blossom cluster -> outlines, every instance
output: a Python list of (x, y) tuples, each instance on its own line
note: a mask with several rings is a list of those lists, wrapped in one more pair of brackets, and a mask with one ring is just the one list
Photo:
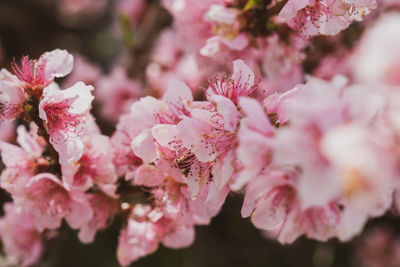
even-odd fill
[[(208, 224), (219, 212), (229, 194), (244, 194), (241, 216), (250, 219), (252, 224), (283, 244), (294, 242), (301, 236), (323, 241), (334, 237), (346, 242), (360, 233), (368, 221), (400, 206), (399, 160), (400, 138), (400, 82), (399, 37), (391, 35), (400, 27), (400, 14), (388, 11), (397, 7), (391, 2), (383, 3), (381, 14), (364, 22), (368, 26), (358, 45), (352, 48), (343, 47), (320, 59), (320, 64), (311, 72), (304, 67), (307, 49), (316, 35), (336, 35), (377, 8), (376, 0), (290, 0), (286, 1), (230, 0), (163, 0), (162, 5), (174, 16), (172, 27), (165, 29), (157, 40), (145, 70), (146, 82), (132, 79), (120, 60), (112, 68), (111, 74), (102, 76), (101, 71), (83, 58), (60, 49), (44, 53), (37, 59), (23, 58), (0, 72), (0, 127), (9, 127), (0, 141), (1, 159), (5, 166), (0, 176), (0, 187), (10, 194), (13, 201), (4, 205), (5, 214), (0, 220), (0, 238), (7, 257), (23, 266), (31, 266), (41, 259), (50, 231), (61, 230), (62, 221), (79, 231), (78, 236), (82, 243), (94, 242), (97, 231), (110, 227), (117, 215), (121, 223), (117, 255), (120, 264), (124, 266), (156, 251), (160, 244), (175, 249), (191, 246), (195, 239), (195, 226)], [(95, 97), (101, 104), (99, 115), (117, 123), (112, 136), (104, 135), (91, 111)], [(138, 25), (148, 4), (135, 0), (134, 12), (128, 12), (129, 22)], [(152, 88), (153, 94), (145, 95), (145, 86)], [(126, 2), (119, 9), (132, 11)]]

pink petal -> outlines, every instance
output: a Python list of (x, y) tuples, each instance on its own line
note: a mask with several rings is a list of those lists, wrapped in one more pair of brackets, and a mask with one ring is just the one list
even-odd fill
[(190, 226), (180, 225), (171, 233), (169, 233), (163, 237), (162, 242), (166, 247), (177, 249), (182, 248), (189, 247), (194, 242), (195, 236), (195, 231), (193, 227), (194, 226)]
[(192, 101), (193, 99), (192, 92), (190, 88), (182, 81), (173, 79), (169, 81), (167, 86), (167, 90), (164, 94), (162, 99), (166, 102), (170, 104), (179, 105), (184, 101)]
[(132, 141), (131, 146), (135, 154), (139, 157), (145, 162), (147, 163), (155, 161), (157, 157), (155, 146), (152, 134), (150, 130), (145, 130), (147, 131), (144, 131), (140, 134)]
[(215, 102), (217, 106), (217, 111), (224, 119), (224, 126), (225, 130), (227, 130), (233, 133), (235, 132), (238, 126), (239, 120), (239, 112), (238, 112), (236, 107), (233, 102), (229, 99), (223, 96), (219, 95), (213, 95), (209, 97), (208, 96), (210, 102)]
[(58, 78), (63, 77), (67, 75), (72, 71), (73, 67), (73, 56), (65, 50), (56, 49), (52, 51), (44, 53), (38, 60), (38, 65), (45, 63), (46, 65), (46, 79)]
[[(195, 154), (199, 161), (206, 162), (212, 161), (216, 158), (216, 153), (213, 153), (214, 149), (211, 145), (207, 145), (203, 140), (204, 138), (203, 136), (212, 132), (212, 126), (208, 124), (201, 120), (197, 120), (187, 117), (185, 117), (178, 123), (177, 127), (181, 134), (182, 138), (182, 142), (185, 147), (190, 150)], [(199, 112), (195, 112), (196, 117), (211, 117), (209, 112), (200, 110), (196, 110)]]
[(144, 164), (143, 163), (136, 171), (134, 181), (135, 184), (140, 185), (151, 187), (157, 186), (161, 184), (164, 180), (166, 178), (162, 171), (157, 167), (152, 165)]
[(298, 11), (304, 8), (309, 5), (310, 5), (311, 0), (289, 0), (286, 4), (282, 9), (278, 15), (286, 20), (289, 20), (295, 17), (296, 16)]
[(228, 47), (229, 49), (234, 50), (240, 51), (244, 49), (248, 46), (249, 42), (249, 41), (246, 35), (242, 33), (240, 33), (232, 40), (228, 40), (225, 38), (220, 38), (220, 41)]
[(73, 101), (69, 109), (69, 112), (76, 114), (82, 114), (86, 112), (90, 109), (92, 101), (93, 101), (94, 97), (91, 92), (92, 91), (94, 90), (94, 87), (90, 85), (86, 85), (82, 82), (78, 82), (71, 87), (62, 91), (63, 93), (63, 98), (66, 99), (73, 99)]
[(70, 196), (71, 194), (72, 200), (73, 199), (70, 204), (70, 212), (65, 218), (71, 228), (76, 229), (80, 228), (92, 218), (93, 214), (93, 212), (90, 206), (90, 205), (82, 192), (71, 191)]

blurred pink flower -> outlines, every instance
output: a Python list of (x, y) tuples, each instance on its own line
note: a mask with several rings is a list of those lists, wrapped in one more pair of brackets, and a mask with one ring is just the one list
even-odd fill
[(131, 79), (127, 76), (125, 70), (120, 67), (116, 67), (109, 76), (105, 76), (98, 80), (96, 84), (96, 89), (95, 91), (96, 99), (102, 104), (101, 109), (101, 113), (105, 118), (116, 121), (121, 115), (128, 112), (131, 105), (135, 101), (140, 97), (143, 89), (143, 85), (139, 82)]
[(357, 244), (354, 258), (358, 264), (362, 267), (379, 267), (383, 266), (388, 267), (393, 267), (397, 266), (400, 261), (400, 240), (398, 235), (391, 228), (383, 226), (376, 226), (367, 232)]
[(0, 144), (0, 148), (2, 160), (6, 167), (1, 174), (1, 187), (9, 192), (13, 196), (22, 196), (26, 191), (26, 187), (31, 177), (38, 173), (41, 168), (49, 164), (45, 159), (41, 157), (45, 147), (45, 141), (43, 138), (36, 135), (37, 126), (32, 124), (30, 133), (22, 125), (17, 128), (18, 135), (17, 140), (21, 147), (1, 141)]
[(177, 79), (181, 80), (188, 84), (193, 90), (197, 90), (205, 76), (206, 71), (211, 73), (212, 68), (206, 70), (201, 68), (201, 64), (202, 62), (200, 56), (194, 51), (185, 51), (185, 47), (184, 47), (176, 41), (179, 37), (177, 31), (173, 29), (167, 29), (161, 33), (160, 37), (156, 42), (151, 57), (151, 63), (146, 68), (146, 76), (151, 86), (162, 95), (166, 90), (166, 85), (171, 81)]
[(59, 6), (60, 13), (67, 16), (97, 15), (101, 15), (105, 10), (108, 4), (108, 0), (61, 0)]
[[(140, 221), (132, 219), (129, 219), (126, 228), (122, 229), (119, 238), (119, 242), (117, 250), (117, 256), (119, 263), (123, 266), (128, 266), (131, 262), (135, 261), (140, 258), (150, 254), (156, 251), (158, 247), (157, 230), (156, 225), (150, 221), (142, 220)], [(139, 209), (139, 205), (135, 205), (135, 209)]]
[(9, 202), (4, 205), (5, 214), (6, 215), (0, 218), (0, 238), (2, 242), (2, 246), (8, 257), (13, 259), (19, 266), (26, 267), (35, 265), (39, 260), (43, 251), (43, 246), (40, 233), (36, 229), (31, 216), (27, 214), (19, 212), (15, 206)]
[(72, 71), (70, 74), (62, 84), (63, 87), (70, 87), (76, 83), (80, 81), (81, 81), (88, 85), (95, 85), (101, 74), (100, 68), (87, 60), (87, 59), (80, 55), (74, 55), (74, 63)]
[(17, 206), (22, 208), (23, 212), (29, 213), (33, 218), (34, 223), (37, 229), (41, 232), (45, 229), (55, 229), (61, 226), (61, 220), (65, 218), (71, 228), (77, 229), (81, 227), (91, 219), (93, 215), (92, 210), (88, 202), (83, 193), (76, 191), (71, 191), (67, 189), (59, 179), (52, 174), (48, 173), (41, 173), (31, 178), (27, 185), (26, 194), (20, 197), (16, 197), (14, 200)]
[(351, 68), (354, 73), (355, 78), (357, 82), (369, 83), (373, 83), (380, 87), (381, 84), (394, 85), (400, 85), (400, 57), (398, 52), (400, 41), (398, 34), (394, 34), (400, 26), (400, 16), (398, 13), (390, 12), (383, 15), (376, 20), (372, 26), (368, 28), (360, 41), (357, 47), (351, 62)]
[(116, 12), (118, 16), (122, 15), (128, 18), (132, 26), (136, 27), (140, 22), (145, 14), (148, 5), (146, 1), (147, 0), (118, 0), (117, 3)]
[(7, 121), (12, 120), (16, 118), (22, 114), (23, 110), (24, 91), (20, 86), (21, 84), (17, 77), (3, 68), (0, 72), (0, 121)]
[(114, 217), (118, 210), (118, 203), (116, 199), (112, 198), (100, 193), (89, 193), (85, 195), (89, 202), (93, 212), (92, 218), (88, 221), (81, 227), (78, 235), (81, 242), (86, 243), (93, 242), (95, 235), (97, 231), (105, 229), (110, 226), (112, 222)]
[(376, 0), (338, 0), (289, 0), (281, 10), (279, 16), (287, 22), (289, 26), (295, 30), (298, 30), (303, 36), (310, 37), (321, 34), (324, 35), (335, 35), (349, 26), (351, 22), (355, 20), (357, 21), (362, 20), (364, 16), (368, 14), (371, 10), (375, 9), (377, 5)]

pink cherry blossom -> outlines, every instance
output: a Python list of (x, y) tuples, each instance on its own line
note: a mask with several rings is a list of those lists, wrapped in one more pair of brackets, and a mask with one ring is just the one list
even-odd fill
[[(293, 88), (298, 84), (303, 82), (304, 76), (303, 70), (301, 64), (305, 58), (304, 50), (310, 42), (298, 35), (292, 34), (287, 41), (282, 40), (277, 33), (266, 38), (265, 42), (260, 44), (263, 49), (252, 49), (251, 53), (249, 53), (249, 59), (259, 58), (261, 62), (260, 72), (265, 74), (260, 77), (261, 79), (258, 85), (259, 90), (257, 92), (260, 96), (264, 97), (277, 92), (284, 92)], [(255, 65), (253, 69), (258, 69)]]
[(113, 160), (114, 165), (118, 176), (123, 175), (128, 172), (130, 173), (134, 172), (137, 167), (142, 164), (142, 160), (136, 155), (134, 153), (131, 147), (131, 143), (133, 138), (132, 135), (136, 132), (135, 125), (131, 123), (131, 117), (129, 113), (120, 117), (120, 121), (117, 125), (117, 129), (111, 138), (112, 147), (114, 151)]
[[(396, 184), (396, 163), (388, 156), (392, 149), (388, 139), (383, 142), (383, 136), (373, 130), (359, 125), (347, 125), (331, 131), (325, 135), (321, 141), (321, 149), (326, 157), (336, 169), (341, 192), (342, 204), (345, 208), (342, 214), (341, 222), (338, 226), (338, 237), (343, 240), (347, 240), (360, 232), (366, 221), (369, 217), (381, 216), (391, 207), (393, 199), (393, 194)], [(382, 177), (377, 180), (376, 177)]]
[(0, 218), (0, 238), (2, 242), (2, 246), (7, 257), (16, 259), (18, 266), (29, 267), (27, 266), (32, 266), (38, 262), (43, 252), (43, 246), (40, 233), (36, 230), (32, 216), (25, 213), (20, 213), (14, 205), (10, 203), (4, 204), (5, 216)]
[[(256, 227), (268, 230), (276, 229), (275, 234), (279, 242), (290, 243), (303, 234), (311, 238), (324, 241), (335, 236), (342, 240), (348, 240), (360, 232), (367, 220), (372, 217), (380, 216), (390, 207), (395, 186), (396, 165), (391, 158), (394, 140), (393, 135), (382, 123), (385, 98), (369, 88), (355, 85), (346, 87), (346, 80), (341, 77), (335, 77), (330, 83), (314, 79), (285, 93), (273, 95), (264, 100), (264, 109), (254, 100), (241, 98), (239, 104), (246, 116), (241, 122), (239, 133), (239, 143), (237, 154), (243, 168), (232, 187), (237, 190), (248, 181), (242, 215), (246, 217), (252, 214), (252, 221)], [(288, 172), (288, 166), (294, 170)], [(384, 177), (379, 180), (375, 177)]]
[(173, 169), (179, 170), (183, 175), (187, 177), (187, 182), (193, 197), (198, 197), (201, 193), (204, 186), (208, 185), (211, 176), (212, 162), (202, 162), (198, 160), (194, 154), (183, 145), (182, 138), (176, 125), (162, 124), (154, 126), (151, 133), (159, 146), (157, 148), (162, 159), (168, 161)]
[(117, 256), (119, 263), (123, 266), (128, 266), (132, 262), (140, 258), (150, 254), (156, 251), (158, 247), (157, 233), (157, 229), (155, 225), (151, 222), (144, 220), (139, 221), (132, 219), (128, 221), (126, 228), (121, 231), (119, 238), (119, 243), (117, 251)]
[(104, 117), (113, 120), (117, 120), (119, 116), (129, 111), (130, 107), (134, 101), (136, 101), (141, 94), (142, 89), (142, 85), (137, 81), (130, 79), (122, 68), (116, 67), (109, 76), (105, 76), (98, 80), (96, 89), (95, 93), (96, 99), (102, 103), (102, 107), (101, 112)]
[(20, 116), (23, 111), (23, 107), (24, 93), (20, 86), (21, 84), (16, 76), (11, 74), (11, 73), (4, 69), (0, 70), (0, 121), (12, 120)]
[[(320, 146), (320, 141), (328, 131), (332, 130), (344, 124), (352, 121), (363, 124), (369, 123), (379, 111), (382, 107), (382, 97), (362, 87), (345, 87), (344, 81), (339, 76), (330, 83), (325, 82), (318, 80), (311, 80), (304, 86), (297, 87), (298, 91), (291, 100), (281, 107), (286, 113), (289, 119), (290, 127), (284, 127), (277, 131), (277, 135), (274, 141), (274, 159), (281, 164), (289, 164), (298, 166), (302, 169), (305, 179), (299, 179), (299, 194), (303, 200), (306, 206), (315, 203), (323, 203), (338, 193), (337, 177), (330, 165)], [(364, 95), (364, 102), (356, 102), (360, 95)], [(296, 143), (296, 148), (291, 145)], [(341, 98), (339, 92), (343, 92)], [(325, 177), (322, 181), (320, 177)], [(296, 128), (295, 132), (291, 130)], [(301, 135), (298, 131), (302, 131)]]
[[(205, 0), (200, 2), (192, 0), (163, 0), (162, 3), (167, 10), (174, 16), (174, 26), (178, 28), (180, 33), (184, 39), (189, 40), (197, 47), (200, 48), (204, 44), (200, 41), (204, 39), (208, 35), (207, 39), (211, 34), (211, 25), (207, 23), (204, 23), (204, 18), (209, 9), (212, 4), (219, 4), (223, 2), (222, 0)], [(193, 36), (194, 35), (189, 34), (189, 29), (199, 34)], [(192, 40), (190, 40), (188, 35), (192, 36)]]
[(314, 1), (304, 0), (289, 0), (278, 15), (287, 22), (290, 27), (298, 31), (305, 36), (309, 37), (320, 34), (327, 35), (336, 35), (342, 30), (348, 27), (353, 20), (360, 20), (372, 10), (376, 8), (376, 0), (370, 0), (366, 1), (362, 0), (341, 0), (337, 1), (333, 0), (318, 0)]
[(243, 217), (247, 217), (252, 215), (252, 222), (257, 228), (270, 229), (282, 223), (286, 220), (289, 213), (294, 209), (296, 193), (293, 183), (293, 178), (284, 172), (283, 171), (275, 170), (259, 176), (251, 180), (246, 189), (245, 198), (241, 212)]
[(113, 219), (115, 215), (118, 210), (118, 205), (117, 200), (109, 197), (105, 195), (98, 193), (88, 193), (86, 196), (88, 199), (91, 207), (93, 211), (93, 217), (81, 227), (79, 234), (79, 239), (84, 243), (88, 243), (93, 242), (95, 235), (98, 230), (103, 230), (111, 224)]
[(45, 147), (45, 141), (43, 138), (36, 135), (37, 126), (32, 123), (30, 132), (28, 132), (23, 125), (19, 126), (17, 130), (18, 134), (17, 140), (20, 146), (21, 147), (4, 142), (0, 142), (0, 147), (2, 159), (3, 162), (6, 166), (1, 175), (1, 187), (6, 190), (14, 196), (19, 196), (25, 193), (26, 185), (33, 176), (38, 173), (41, 169), (45, 169), (49, 164), (47, 160), (41, 157)]
[(26, 194), (23, 196), (15, 198), (15, 202), (17, 206), (22, 208), (23, 211), (32, 215), (36, 227), (39, 231), (43, 231), (45, 229), (55, 229), (61, 226), (61, 220), (65, 218), (71, 228), (80, 228), (92, 218), (93, 212), (85, 196), (80, 192), (68, 190), (58, 178), (49, 173), (41, 173), (31, 178), (27, 185)]
[(158, 232), (160, 240), (165, 246), (173, 248), (179, 248), (186, 247), (192, 244), (194, 240), (194, 223), (192, 210), (188, 208), (190, 202), (184, 193), (185, 186), (172, 180), (166, 180), (162, 187), (155, 188), (152, 192), (156, 209), (153, 212), (150, 216), (158, 228)]
[(206, 40), (206, 44), (200, 50), (200, 54), (207, 56), (213, 56), (219, 52), (221, 43), (227, 47), (232, 50), (237, 50), (239, 51), (244, 49), (248, 46), (249, 42), (245, 34), (239, 32), (240, 23), (237, 19), (238, 14), (238, 10), (233, 8), (228, 8), (222, 5), (211, 5), (208, 11), (205, 15), (205, 20), (213, 24), (213, 33), (216, 35)]
[[(395, 13), (399, 6), (391, 0), (373, 0), (281, 0), (268, 1), (232, 0), (165, 0), (157, 1), (135, 0), (61, 0), (57, 6), (62, 24), (85, 29), (85, 23), (101, 18), (106, 6), (116, 7), (106, 14), (122, 26), (124, 41), (120, 52), (108, 49), (91, 53), (110, 73), (103, 75), (100, 69), (78, 55), (73, 67), (73, 56), (66, 51), (58, 49), (46, 52), (37, 59), (26, 57), (10, 65), (12, 73), (3, 68), (0, 72), (0, 132), (11, 122), (11, 130), (0, 134), (0, 139), (1, 167), (0, 185), (12, 202), (4, 206), (5, 214), (0, 220), (0, 237), (6, 261), (17, 266), (31, 266), (37, 263), (48, 238), (69, 227), (75, 230), (81, 243), (93, 243), (97, 233), (111, 227), (119, 227), (117, 259), (123, 267), (155, 252), (160, 245), (174, 250), (191, 246), (196, 238), (196, 227), (209, 224), (222, 209), (229, 194), (244, 197), (241, 214), (267, 236), (282, 244), (290, 244), (303, 237), (325, 242), (333, 238), (345, 243), (360, 234), (370, 220), (385, 216), (397, 216), (400, 210), (400, 67), (398, 30), (400, 26), (399, 15)], [(396, 237), (386, 238), (391, 234), (380, 232), (371, 240), (387, 250), (389, 257), (383, 261), (371, 251), (376, 248), (366, 243), (361, 264), (392, 265), (398, 258)], [(99, 34), (93, 41), (102, 43), (105, 34)], [(69, 75), (61, 81), (61, 88), (55, 80)], [(116, 22), (111, 22), (111, 31), (116, 30)]]
[(383, 83), (389, 85), (400, 85), (400, 81), (398, 73), (400, 66), (400, 59), (398, 51), (400, 40), (399, 35), (393, 34), (400, 25), (400, 17), (398, 13), (387, 13), (374, 22), (374, 23), (366, 32), (359, 43), (351, 62), (352, 71), (354, 72), (355, 78), (358, 82), (371, 83), (376, 83), (378, 87)]
[(302, 209), (298, 198), (296, 187), (296, 181), (298, 178), (298, 170), (294, 169), (272, 169), (250, 181), (246, 190), (245, 200), (242, 209), (242, 216), (247, 217), (251, 214), (251, 219), (254, 225), (261, 229), (273, 231), (274, 236), (280, 243), (292, 243), (300, 236), (304, 234), (311, 238), (324, 241), (332, 237), (336, 234), (336, 227), (340, 219), (340, 210), (338, 204), (334, 203), (329, 203), (322, 206), (315, 206)]
[(25, 88), (31, 90), (33, 94), (37, 94), (41, 95), (41, 91), (48, 85), (53, 82), (54, 78), (58, 78), (63, 77), (67, 75), (72, 71), (73, 65), (73, 56), (65, 50), (56, 49), (52, 51), (43, 53), (38, 60), (31, 60), (27, 57), (23, 57), (21, 60), (21, 65), (19, 66), (14, 62), (13, 66), (13, 70), (15, 74), (24, 85)]
[(198, 89), (202, 81), (205, 77), (206, 73), (211, 73), (211, 70), (200, 68), (202, 60), (194, 51), (185, 51), (185, 47), (181, 47), (176, 40), (179, 36), (177, 31), (173, 29), (164, 30), (155, 44), (151, 57), (151, 62), (146, 69), (146, 76), (152, 88), (153, 88), (162, 95), (166, 90), (165, 85), (169, 83), (171, 80), (178, 79), (184, 81), (194, 90)]
[(383, 3), (385, 6), (390, 7), (399, 7), (400, 5), (400, 3), (396, 0), (384, 0)]
[(115, 168), (112, 161), (113, 157), (111, 143), (108, 137), (97, 134), (84, 136), (82, 139), (84, 144), (84, 151), (82, 157), (77, 161), (70, 164), (63, 165), (62, 168), (63, 178), (65, 182), (69, 187), (82, 190), (86, 190), (93, 186), (93, 184), (103, 185), (116, 183), (117, 178)]
[(149, 96), (142, 98), (131, 106), (131, 112), (125, 115), (121, 116), (117, 129), (111, 139), (112, 144), (115, 152), (114, 162), (118, 175), (122, 175), (128, 172), (133, 172), (143, 161), (148, 162), (154, 160), (156, 156), (155, 146), (151, 142), (152, 138), (151, 133), (151, 128), (158, 123), (160, 119), (170, 118), (173, 116), (168, 109), (168, 106), (162, 101)]
[(153, 140), (152, 128), (158, 124), (175, 124), (180, 121), (180, 115), (187, 113), (186, 108), (187, 103), (192, 100), (192, 95), (190, 90), (183, 82), (171, 81), (168, 87), (169, 87), (162, 100), (158, 100), (148, 97), (142, 99), (131, 107), (131, 117), (136, 123), (135, 127), (136, 131), (132, 137), (131, 146), (134, 153), (147, 163), (156, 161), (158, 156), (157, 154), (156, 146)]
[(174, 124), (178, 122), (180, 114), (185, 111), (185, 105), (186, 101), (190, 101), (192, 97), (190, 89), (182, 83), (175, 82), (170, 84), (171, 88), (165, 95), (164, 100), (158, 100), (152, 97), (145, 97), (134, 103), (131, 107), (131, 113), (122, 116), (118, 125), (116, 131), (111, 139), (115, 152), (114, 163), (116, 167), (118, 175), (122, 175), (126, 174), (126, 179), (131, 179), (138, 166), (143, 163), (152, 163), (158, 159), (156, 146), (153, 140), (152, 127), (160, 123), (170, 123)]
[(199, 103), (193, 102), (189, 102), (186, 109), (180, 117), (181, 119), (178, 123), (173, 121), (172, 124), (158, 124), (152, 128), (152, 135), (156, 141), (159, 154), (161, 158), (170, 162), (173, 169), (180, 170), (185, 177), (192, 197), (196, 198), (206, 192), (208, 195), (206, 201), (211, 212), (219, 209), (228, 192), (228, 185), (233, 175), (235, 168), (235, 162), (233, 150), (235, 146), (235, 135), (239, 118), (239, 114), (233, 102), (224, 96), (216, 95), (210, 96), (214, 103), (206, 102), (202, 105), (195, 106)]
[(194, 225), (195, 221), (194, 212), (190, 208), (195, 206), (190, 205), (191, 201), (186, 198), (185, 189), (184, 185), (170, 179), (166, 179), (163, 184), (152, 189), (151, 193), (154, 207), (138, 204), (134, 206), (126, 227), (120, 234), (119, 243), (117, 254), (120, 264), (124, 266), (142, 257), (152, 253), (157, 249), (160, 242), (164, 245), (171, 248), (179, 248), (186, 247), (192, 244), (194, 240)]
[[(217, 183), (220, 190), (229, 182), (233, 173), (235, 164), (234, 159), (230, 151), (235, 148), (235, 135), (239, 116), (233, 103), (221, 96), (214, 96), (214, 99), (218, 99), (217, 108), (219, 112), (209, 112), (195, 108), (191, 112), (191, 118), (187, 117), (180, 122), (177, 127), (182, 139), (182, 145), (196, 157), (201, 163), (198, 174), (195, 166), (191, 166), (191, 170), (189, 174), (193, 175), (189, 185), (193, 185), (192, 189), (194, 195), (205, 185), (209, 183), (213, 184)], [(216, 174), (213, 167), (216, 159), (223, 165), (217, 164), (215, 168), (229, 168), (230, 170), (221, 177), (215, 177), (214, 174)], [(210, 166), (202, 170), (201, 166), (206, 164)], [(229, 160), (224, 160), (224, 157), (229, 157)], [(222, 113), (222, 109), (225, 109), (225, 113)], [(196, 189), (199, 185), (201, 187)]]
[(43, 98), (40, 103), (39, 108), (39, 116), (46, 124), (50, 137), (50, 141), (59, 154), (61, 164), (65, 164), (69, 162), (78, 160), (82, 156), (83, 150), (83, 144), (80, 137), (84, 131), (85, 123), (88, 119), (89, 109), (94, 98), (91, 93), (93, 86), (87, 86), (82, 82), (78, 82), (73, 86), (64, 90), (59, 89), (55, 83), (45, 88)]
[(165, 176), (164, 171), (160, 166), (156, 166), (148, 164), (143, 164), (136, 170), (134, 178), (134, 184), (146, 186), (151, 187), (159, 186), (165, 180)]
[(270, 154), (272, 150), (272, 144), (271, 137), (273, 136), (274, 130), (261, 105), (255, 100), (244, 97), (240, 99), (239, 105), (243, 110), (245, 117), (241, 121), (240, 128), (238, 134), (239, 143), (236, 152), (238, 158), (242, 165), (242, 169), (234, 183), (232, 185), (232, 190), (237, 190), (243, 187), (249, 180), (260, 172), (270, 161)]
[(244, 96), (248, 96), (256, 89), (255, 82), (255, 76), (253, 71), (241, 60), (234, 60), (233, 63), (233, 76), (229, 79), (217, 79), (213, 82), (210, 83), (206, 93), (208, 99), (214, 95), (219, 95), (224, 96), (232, 100), (236, 104), (238, 103), (239, 97)]

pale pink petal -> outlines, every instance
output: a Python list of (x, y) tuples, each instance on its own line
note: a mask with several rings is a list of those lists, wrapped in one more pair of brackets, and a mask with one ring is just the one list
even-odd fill
[[(212, 152), (214, 152), (214, 147), (205, 143), (203, 135), (210, 133), (212, 130), (212, 126), (205, 122), (200, 120), (196, 120), (186, 117), (185, 117), (178, 123), (177, 127), (182, 137), (182, 142), (185, 147), (190, 150), (195, 154), (199, 161), (206, 162), (215, 160), (216, 154)], [(203, 115), (203, 110), (197, 110), (200, 112), (196, 112), (198, 116), (197, 117), (210, 115), (205, 113), (205, 110)]]
[(144, 131), (140, 134), (136, 136), (136, 138), (132, 141), (131, 146), (135, 154), (140, 157), (143, 161), (147, 163), (155, 161), (157, 157), (153, 136), (150, 130), (145, 130), (147, 131)]
[(0, 147), (2, 162), (8, 167), (10, 167), (19, 163), (21, 163), (27, 160), (28, 156), (28, 154), (23, 150), (19, 147), (5, 142), (0, 141)]
[(141, 185), (151, 187), (157, 186), (161, 184), (164, 180), (166, 178), (164, 174), (158, 167), (151, 165), (147, 164), (143, 164), (136, 170), (135, 174), (134, 183), (138, 185)]
[(81, 140), (76, 138), (70, 138), (68, 141), (64, 140), (50, 140), (50, 141), (54, 147), (59, 153), (60, 158), (59, 159), (61, 165), (68, 164), (78, 161), (82, 156), (83, 154), (83, 150), (84, 146)]
[(213, 181), (216, 185), (216, 187), (220, 190), (228, 184), (231, 180), (234, 174), (235, 170), (235, 165), (236, 157), (235, 152), (234, 150), (230, 150), (225, 156), (216, 162), (212, 170), (213, 177)]
[(272, 228), (277, 225), (283, 221), (286, 215), (286, 211), (285, 207), (275, 207), (273, 203), (273, 197), (264, 197), (258, 202), (255, 210), (252, 215), (251, 220), (254, 225), (258, 228), (264, 229), (268, 229)]
[(90, 193), (86, 195), (91, 207), (93, 211), (93, 215), (91, 219), (84, 224), (81, 228), (78, 236), (81, 242), (86, 243), (93, 242), (96, 232), (110, 226), (113, 220), (113, 218), (118, 210), (118, 205), (116, 199), (110, 198), (102, 194)]
[[(40, 138), (39, 136), (35, 136), (28, 132), (25, 127), (21, 125), (17, 129), (17, 135), (18, 133), (17, 140), (18, 144), (27, 152), (28, 152), (30, 157), (32, 158), (41, 156), (43, 152), (44, 148), (44, 143), (39, 142)], [(37, 127), (35, 124), (31, 124), (31, 131), (37, 131)], [(44, 139), (41, 140), (44, 141)]]
[(71, 194), (72, 200), (70, 204), (70, 210), (68, 214), (67, 214), (65, 218), (71, 228), (75, 229), (79, 229), (91, 219), (93, 215), (93, 211), (89, 203), (82, 193), (80, 192), (71, 191), (70, 196)]
[(176, 105), (180, 105), (185, 101), (192, 101), (193, 99), (192, 92), (190, 88), (183, 81), (177, 80), (170, 80), (167, 86), (167, 90), (164, 94), (162, 100), (170, 104)]
[(131, 262), (135, 261), (140, 258), (150, 254), (156, 251), (158, 247), (157, 231), (155, 225), (150, 222), (140, 222), (130, 219), (126, 228), (121, 231), (117, 251), (117, 256), (119, 263), (123, 266), (128, 266)]
[(220, 38), (220, 41), (230, 49), (233, 50), (239, 51), (243, 50), (248, 46), (249, 42), (249, 41), (246, 35), (241, 33), (240, 32), (233, 40), (229, 40), (225, 38)]
[(213, 95), (207, 98), (210, 100), (208, 101), (215, 102), (217, 106), (217, 112), (223, 117), (224, 121), (224, 128), (232, 133), (235, 132), (238, 127), (239, 119), (239, 113), (236, 107), (233, 102), (229, 99), (223, 96), (219, 95)]
[(183, 248), (190, 246), (194, 242), (195, 236), (195, 231), (193, 226), (189, 226), (181, 225), (174, 229), (173, 233), (169, 233), (162, 238), (162, 243), (167, 247), (176, 249)]
[(75, 163), (66, 163), (61, 166), (62, 170), (63, 178), (63, 180), (68, 188), (71, 189), (79, 189), (83, 191), (87, 190), (93, 186), (93, 183), (91, 179), (86, 179), (83, 181), (79, 181), (79, 185), (75, 180), (75, 176), (78, 171), (79, 171), (80, 167), (80, 165)]
[(208, 187), (207, 197), (205, 201), (205, 204), (207, 208), (209, 213), (213, 214), (217, 214), (221, 208), (230, 190), (231, 189), (227, 186), (223, 187), (224, 188), (219, 189), (215, 183), (211, 183)]
[(175, 150), (175, 145), (176, 145), (173, 141), (180, 141), (180, 133), (176, 125), (164, 124), (157, 124), (159, 125), (155, 125), (152, 129), (152, 134), (157, 142), (157, 143), (166, 148), (173, 150)]
[(209, 8), (208, 12), (206, 13), (205, 18), (210, 21), (220, 23), (231, 25), (235, 23), (236, 22), (237, 10), (232, 8), (227, 8), (221, 5), (212, 4)]
[(283, 7), (279, 14), (279, 16), (287, 20), (289, 20), (295, 17), (296, 16), (298, 11), (304, 8), (308, 5), (309, 5), (311, 1), (309, 0), (289, 0), (287, 4)]
[(220, 48), (220, 37), (218, 36), (214, 36), (206, 40), (206, 44), (199, 50), (200, 54), (207, 57), (211, 57), (215, 55), (219, 52)]
[(73, 101), (69, 109), (70, 112), (76, 114), (81, 114), (86, 112), (90, 109), (92, 101), (93, 101), (94, 97), (91, 91), (93, 91), (94, 87), (90, 85), (86, 85), (82, 82), (78, 82), (71, 87), (65, 90), (63, 90), (64, 95), (63, 93), (65, 99), (73, 99)]
[(65, 50), (56, 49), (52, 51), (44, 53), (38, 60), (38, 65), (45, 64), (46, 68), (45, 69), (45, 74), (47, 79), (50, 80), (55, 77), (56, 78), (63, 77), (67, 75), (72, 71), (73, 67), (73, 56)]

